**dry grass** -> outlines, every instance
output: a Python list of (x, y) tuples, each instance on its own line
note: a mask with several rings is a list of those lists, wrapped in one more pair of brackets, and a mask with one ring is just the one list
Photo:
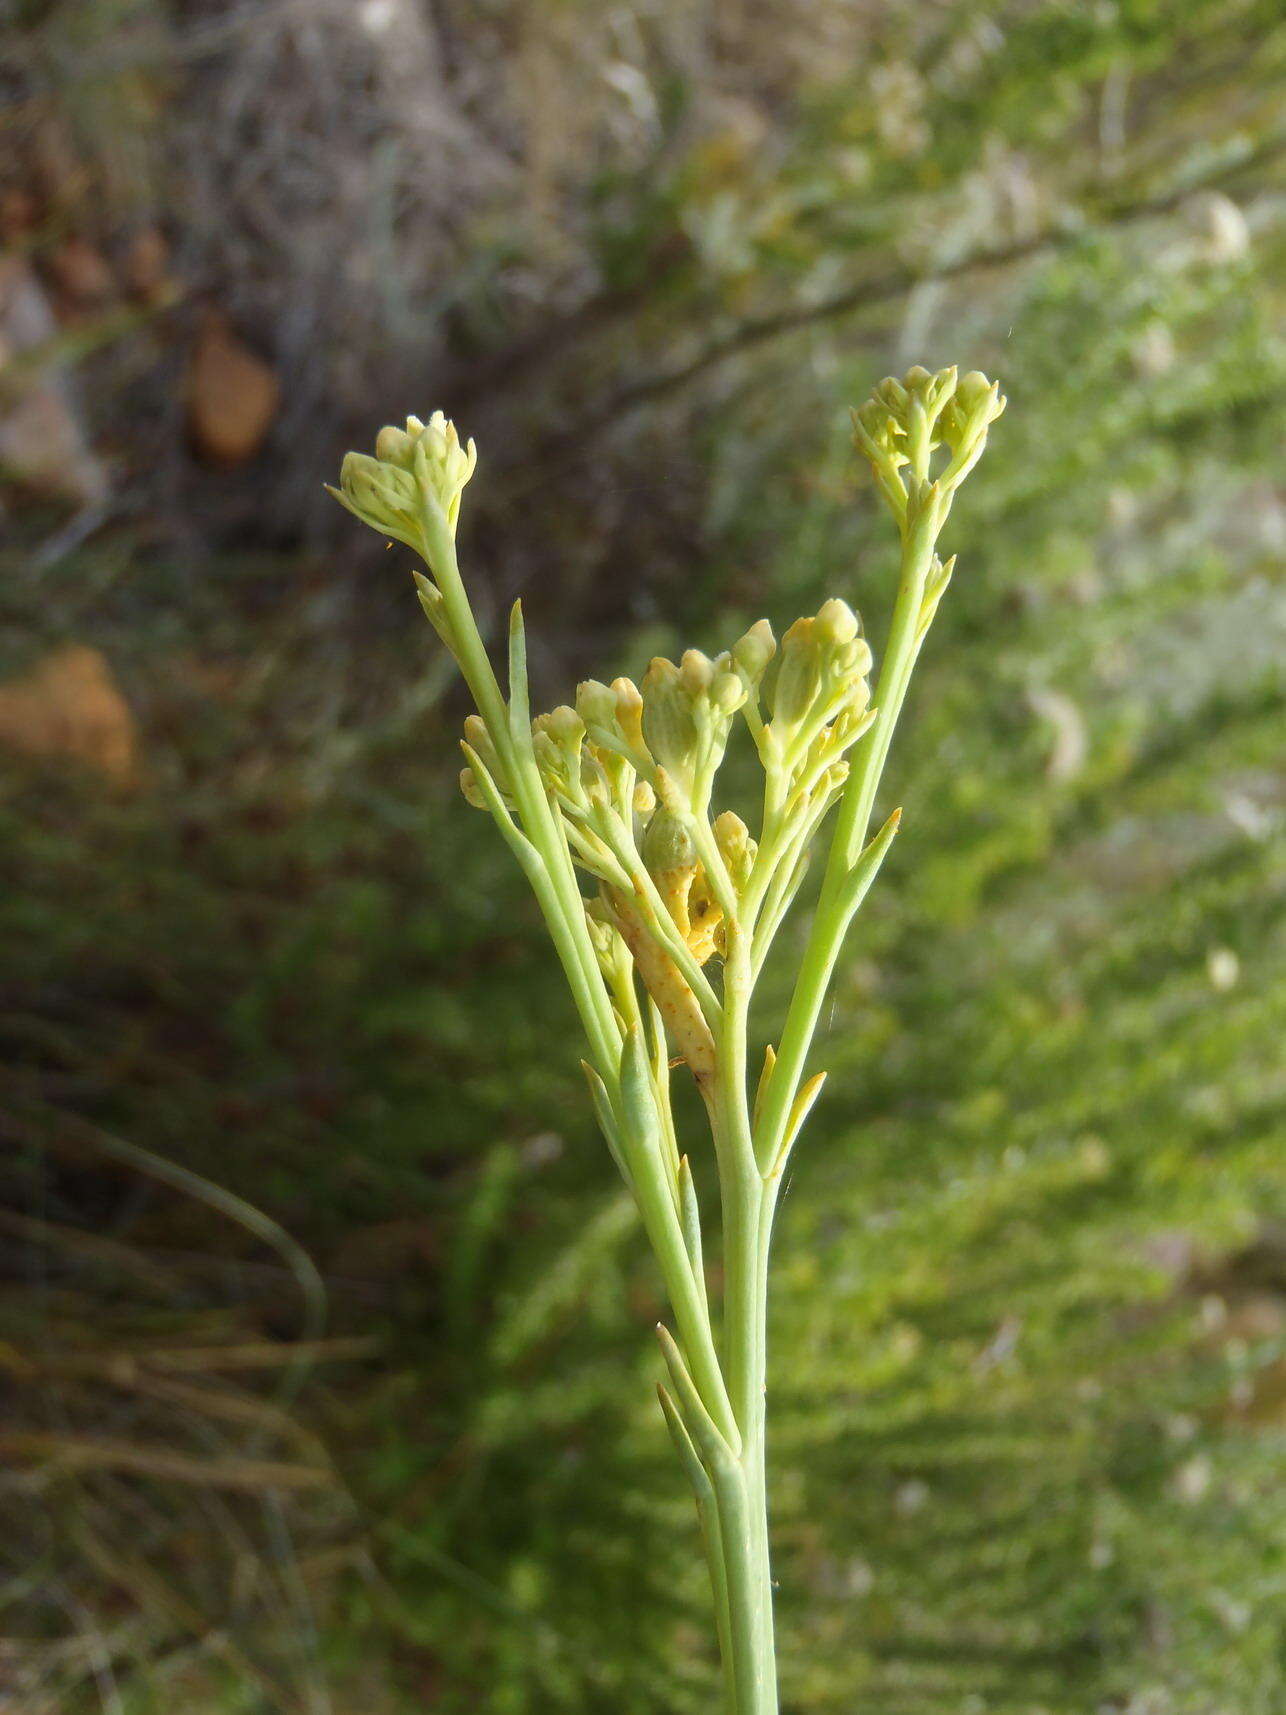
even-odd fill
[[(78, 1212), (81, 1221), (10, 1209), (0, 1215), (6, 1265), (0, 1295), (0, 1387), (5, 1399), (0, 1494), (3, 1681), (23, 1715), (123, 1706), (123, 1686), (150, 1688), (162, 1707), (198, 1708), (227, 1672), (283, 1712), (324, 1708), (325, 1678), (310, 1648), (337, 1578), (362, 1561), (366, 1533), (312, 1421), (323, 1406), (327, 1368), (370, 1357), (370, 1339), (321, 1337), (316, 1282), (289, 1243), (217, 1189), (143, 1155), (67, 1116), (47, 1112), (49, 1150), (35, 1121), (14, 1126), (17, 1141), (38, 1173), (26, 1183), (27, 1201)], [(176, 1176), (208, 1224), (211, 1249), (227, 1248), (229, 1216), (241, 1229), (211, 1280), (205, 1257), (167, 1248), (162, 1235), (175, 1220)], [(241, 1271), (236, 1260), (248, 1242), (275, 1239), (281, 1269)], [(300, 1319), (300, 1289), (308, 1338), (271, 1332)], [(170, 1182), (158, 1192), (143, 1176)], [(297, 1302), (283, 1300), (283, 1278)]]

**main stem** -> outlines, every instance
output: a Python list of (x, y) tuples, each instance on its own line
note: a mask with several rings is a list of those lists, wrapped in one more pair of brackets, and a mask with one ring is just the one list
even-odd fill
[(860, 756), (841, 809), (819, 907), (788, 1017), (757, 1140), (753, 1135), (747, 1106), (746, 1051), (748, 1000), (752, 984), (748, 948), (738, 934), (725, 964), (725, 1014), (719, 1036), (719, 1089), (712, 1116), (719, 1166), (725, 1253), (724, 1364), (730, 1401), (741, 1435), (741, 1453), (719, 1499), (723, 1576), (727, 1597), (726, 1625), (722, 1626), (725, 1690), (729, 1715), (775, 1715), (778, 1709), (767, 1510), (765, 1426), (767, 1263), (778, 1184), (772, 1175), (822, 1003), (851, 914), (846, 884), (868, 829), (876, 790), (914, 659), (921, 602), (936, 533), (936, 508), (930, 506), (908, 533), (889, 646), (878, 694), (880, 713)]
[(725, 1014), (720, 1035), (718, 1090), (713, 1115), (724, 1225), (724, 1366), (730, 1399), (741, 1437), (741, 1452), (719, 1495), (723, 1562), (728, 1608), (723, 1668), (729, 1715), (775, 1715), (778, 1709), (765, 1464), (767, 1269), (773, 1194), (756, 1163), (747, 1102), (746, 1033), (750, 979), (748, 946), (738, 935), (729, 949), (725, 970)]
[(720, 1534), (728, 1608), (723, 1666), (726, 1700), (730, 1715), (775, 1715), (778, 1710), (765, 1464), (766, 1296), (768, 1229), (770, 1225), (769, 1194), (760, 1180), (756, 1189), (725, 1208), (725, 1263), (727, 1295), (725, 1301), (725, 1355), (741, 1436), (741, 1453), (719, 1490)]

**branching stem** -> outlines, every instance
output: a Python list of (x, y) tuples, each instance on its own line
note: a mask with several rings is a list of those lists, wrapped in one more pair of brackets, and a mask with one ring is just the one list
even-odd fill
[[(787, 1158), (823, 1080), (802, 1077), (845, 936), (894, 836), (899, 811), (870, 839), (876, 796), (918, 651), (953, 570), (934, 551), (956, 489), (975, 463), (1004, 400), (984, 376), (912, 369), (903, 381), (885, 380), (854, 419), (854, 433), (901, 533), (902, 560), (891, 626), (871, 713), (868, 651), (853, 611), (837, 600), (789, 628), (779, 649), (765, 620), (715, 661), (689, 650), (680, 665), (657, 658), (641, 684), (585, 682), (570, 706), (531, 720), (521, 608), (510, 617), (508, 697), (495, 676), (459, 572), (454, 539), (461, 494), (477, 459), (442, 415), (380, 432), (375, 457), (347, 455), (337, 498), (374, 528), (418, 549), (433, 577), (418, 577), (420, 602), (459, 666), (479, 713), (467, 723), (465, 795), (490, 813), (530, 882), (567, 978), (590, 1047), (585, 1069), (599, 1124), (636, 1203), (669, 1298), (679, 1339), (658, 1329), (671, 1387), (659, 1390), (666, 1424), (692, 1487), (711, 1580), (728, 1715), (778, 1715), (765, 1467), (768, 1260), (773, 1221)], [(749, 1081), (750, 1008), (759, 971), (803, 876), (812, 839), (838, 793), (839, 806), (819, 898), (776, 1054), (768, 1047), (752, 1114)], [(719, 1187), (724, 1288), (716, 1327), (695, 1176), (675, 1134), (669, 1053), (688, 1065), (707, 1108)], [(759, 841), (730, 810), (711, 822), (710, 798), (732, 718), (741, 710), (766, 773)], [(704, 968), (714, 952), (722, 953), (721, 993)], [(582, 895), (577, 861), (600, 892), (592, 902)], [(947, 452), (935, 482), (929, 466), (939, 447)]]

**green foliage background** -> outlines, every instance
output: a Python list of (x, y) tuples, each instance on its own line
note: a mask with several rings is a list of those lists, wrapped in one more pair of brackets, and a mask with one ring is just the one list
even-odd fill
[[(845, 409), (888, 369), (953, 361), (1000, 375), (1011, 402), (950, 526), (958, 565), (891, 764), (904, 830), (862, 919), (821, 1050), (829, 1088), (795, 1164), (776, 1243), (771, 1451), (785, 1707), (799, 1715), (1272, 1715), (1286, 1705), (1286, 1112), (1286, 875), (1282, 85), (1286, 47), (1276, 8), (1240, 0), (847, 9), (816, 3), (691, 20), (698, 8), (493, 8), (440, 25), (458, 55), (544, 65), (546, 102), (628, 84), (652, 115), (642, 144), (591, 103), (573, 148), (524, 132), (533, 179), (461, 194), (447, 273), (381, 276), (380, 316), (431, 320), (442, 350), (406, 347), (423, 398), (360, 383), (245, 478), (289, 508), (355, 426), (444, 402), (483, 447), (464, 553), (495, 608), (521, 588), (549, 699), (679, 641), (722, 645), (762, 611), (779, 625), (830, 592), (854, 601), (878, 639), (890, 594), (891, 545), (847, 449)], [(454, 791), (456, 707), (397, 555), (346, 569), (361, 548), (312, 487), (296, 535), (221, 523), (240, 490), (185, 469), (179, 496), (212, 547), (126, 517), (50, 565), (35, 511), (4, 559), (5, 668), (73, 637), (105, 650), (141, 718), (145, 782), (117, 801), (72, 774), (6, 758), (0, 807), (7, 1181), (18, 1244), (0, 1330), (19, 1412), (46, 1437), (5, 1496), (11, 1628), (29, 1654), (29, 1708), (555, 1712), (704, 1711), (717, 1693), (693, 1523), (653, 1406), (657, 1285), (585, 1110), (566, 1005), (507, 855)], [(108, 1360), (169, 1343), (300, 1334), (290, 1269), (206, 1202), (102, 1155), (118, 1137), (244, 1198), (298, 1238), (326, 1276), (330, 1330), (371, 1344), (319, 1356), (298, 1389), (237, 1382), (243, 1417), (153, 1417)], [(154, 1470), (96, 1473), (58, 1453), (72, 1421), (223, 1457), (261, 1457), (280, 1406), (329, 1476), (317, 1494), (256, 1480), (216, 1507)], [(69, 12), (93, 35), (98, 7), (35, 8), (13, 50), (58, 101), (79, 87), (49, 45)], [(90, 409), (147, 445), (116, 391), (157, 354), (90, 358)], [(163, 153), (167, 119), (97, 103), (98, 124)], [(171, 52), (194, 13), (126, 7)], [(232, 282), (272, 339), (272, 293)], [(338, 325), (316, 361), (333, 375), (344, 347)]]

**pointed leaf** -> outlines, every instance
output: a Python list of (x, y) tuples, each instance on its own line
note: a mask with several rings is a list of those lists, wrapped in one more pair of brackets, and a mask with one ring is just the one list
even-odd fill
[(510, 734), (516, 744), (530, 744), (530, 711), (525, 634), (521, 600), (515, 600), (510, 613), (508, 648), (509, 713)]
[(843, 907), (849, 915), (857, 910), (875, 878), (899, 827), (902, 811), (900, 807), (894, 810), (878, 833), (865, 848), (852, 866), (847, 879)]
[(685, 1153), (680, 1159), (678, 1177), (680, 1216), (684, 1240), (691, 1264), (692, 1274), (703, 1303), (707, 1303), (700, 1215), (696, 1192), (689, 1159)]
[(609, 1093), (603, 1080), (595, 1068), (582, 1058), (580, 1065), (585, 1076), (599, 1125), (613, 1159), (627, 1185), (633, 1190), (633, 1182), (624, 1158), (617, 1131), (616, 1118)]
[(711, 1473), (725, 1473), (730, 1467), (735, 1468), (740, 1445), (734, 1450), (718, 1429), (701, 1398), (677, 1344), (663, 1324), (657, 1324), (657, 1335), (673, 1385), (684, 1424), (702, 1456), (702, 1460)]

